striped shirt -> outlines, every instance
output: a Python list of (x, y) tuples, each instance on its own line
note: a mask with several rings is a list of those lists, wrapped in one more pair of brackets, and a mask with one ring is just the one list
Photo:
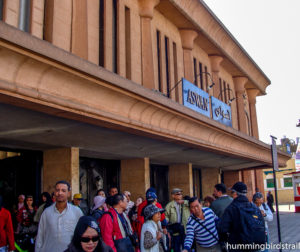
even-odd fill
[[(218, 218), (210, 208), (207, 208), (203, 207), (202, 209), (204, 217), (204, 220), (197, 218), (199, 222), (203, 224), (212, 234), (211, 234), (195, 220), (192, 217), (192, 215), (189, 217), (186, 228), (186, 237), (184, 243), (184, 249), (190, 250), (192, 246), (194, 238), (195, 236), (197, 244), (203, 247), (207, 248), (216, 245), (219, 241), (215, 239), (218, 238), (218, 235), (215, 222)], [(215, 236), (216, 238), (213, 237)]]

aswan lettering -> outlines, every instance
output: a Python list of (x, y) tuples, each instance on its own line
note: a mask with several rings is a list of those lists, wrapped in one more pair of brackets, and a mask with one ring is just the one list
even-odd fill
[(193, 105), (195, 104), (198, 107), (203, 110), (208, 111), (208, 99), (205, 98), (194, 92), (190, 90), (188, 90), (187, 101), (188, 102)]
[(217, 117), (222, 116), (222, 118), (224, 118), (230, 120), (230, 111), (227, 110), (227, 111), (226, 115), (224, 110), (222, 110), (221, 106), (220, 106), (216, 108), (214, 112), (215, 112), (215, 114)]

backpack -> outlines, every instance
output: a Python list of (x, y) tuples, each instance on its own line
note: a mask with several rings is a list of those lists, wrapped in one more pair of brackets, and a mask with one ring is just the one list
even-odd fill
[(253, 204), (251, 203), (244, 207), (237, 206), (240, 216), (241, 231), (240, 235), (241, 241), (244, 244), (256, 244), (260, 245), (265, 244), (266, 240), (265, 225), (264, 219), (259, 208)]

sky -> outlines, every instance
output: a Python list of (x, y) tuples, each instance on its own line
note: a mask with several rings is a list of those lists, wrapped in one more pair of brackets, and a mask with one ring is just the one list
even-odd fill
[(279, 144), (281, 138), (286, 137), (296, 140), (296, 137), (300, 137), (300, 127), (295, 127), (300, 117), (300, 53), (300, 0), (203, 0), (237, 40), (266, 75), (270, 79), (271, 83), (266, 90), (267, 95), (257, 97), (256, 104), (260, 140), (266, 143), (271, 143), (270, 135), (277, 137), (277, 144)]

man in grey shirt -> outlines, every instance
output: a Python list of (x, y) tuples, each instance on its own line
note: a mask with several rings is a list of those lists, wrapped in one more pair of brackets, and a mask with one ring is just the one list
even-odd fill
[(74, 232), (74, 230), (79, 218), (83, 215), (82, 211), (77, 207), (73, 205), (68, 203), (68, 196), (70, 196), (70, 192), (71, 188), (69, 183), (65, 181), (58, 181), (55, 186), (55, 191), (56, 203), (45, 209), (41, 217), (38, 230), (38, 233), (35, 246), (35, 252), (62, 252), (66, 250), (70, 242)]
[(229, 206), (233, 199), (229, 196), (226, 193), (226, 187), (222, 182), (221, 184), (217, 184), (215, 185), (213, 194), (216, 199), (216, 200), (212, 202), (211, 207), (210, 207), (219, 218), (221, 218), (226, 208)]

